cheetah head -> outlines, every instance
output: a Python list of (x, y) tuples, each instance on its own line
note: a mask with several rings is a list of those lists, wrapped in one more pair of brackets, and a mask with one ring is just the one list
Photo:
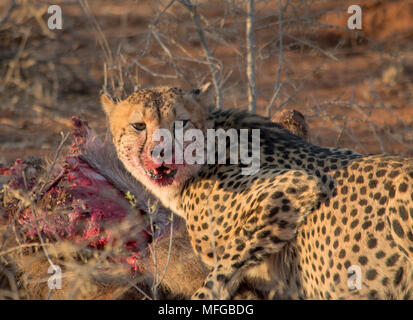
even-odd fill
[[(168, 161), (159, 161), (159, 158), (154, 157), (154, 151), (164, 148), (167, 141), (162, 138), (153, 139), (159, 129), (168, 130), (174, 138), (174, 127), (178, 122), (183, 128), (183, 133), (190, 129), (200, 129), (204, 134), (209, 127), (208, 116), (208, 108), (214, 97), (214, 91), (209, 82), (200, 89), (187, 92), (177, 88), (165, 87), (138, 90), (124, 100), (117, 103), (113, 102), (108, 96), (102, 94), (101, 101), (103, 109), (108, 117), (111, 134), (119, 158), (130, 173), (163, 201), (165, 205), (173, 209), (166, 198), (171, 198), (178, 193), (186, 180), (197, 173), (201, 166), (200, 164), (189, 164), (184, 161), (175, 161), (175, 144), (172, 142), (172, 152), (168, 152)], [(189, 143), (184, 142), (182, 146), (185, 150), (185, 144)]]

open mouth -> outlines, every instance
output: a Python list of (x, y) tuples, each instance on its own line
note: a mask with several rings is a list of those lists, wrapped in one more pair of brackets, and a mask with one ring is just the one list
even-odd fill
[(160, 167), (153, 169), (147, 170), (147, 172), (150, 178), (153, 180), (159, 181), (160, 180), (172, 179), (176, 174), (178, 170), (176, 168), (175, 170), (167, 167), (163, 165), (160, 166)]

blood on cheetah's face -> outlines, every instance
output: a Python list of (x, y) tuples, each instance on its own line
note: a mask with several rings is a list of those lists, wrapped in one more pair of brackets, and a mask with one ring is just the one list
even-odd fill
[[(213, 90), (210, 84), (206, 84), (203, 88), (189, 92), (185, 92), (179, 89), (166, 87), (139, 90), (121, 102), (115, 103), (104, 94), (101, 98), (102, 106), (109, 119), (110, 130), (119, 158), (123, 163), (128, 171), (155, 194), (166, 189), (179, 189), (188, 178), (196, 174), (200, 167), (200, 164), (191, 164), (175, 161), (175, 142), (172, 143), (172, 152), (168, 153), (169, 159), (160, 153), (165, 161), (161, 161), (153, 156), (155, 150), (167, 150), (166, 140), (161, 137), (156, 140), (156, 133), (159, 129), (168, 130), (174, 138), (174, 126), (178, 123), (183, 126), (183, 132), (189, 129), (199, 129), (206, 133), (207, 126), (208, 107), (213, 97)], [(189, 143), (184, 142), (183, 148)]]

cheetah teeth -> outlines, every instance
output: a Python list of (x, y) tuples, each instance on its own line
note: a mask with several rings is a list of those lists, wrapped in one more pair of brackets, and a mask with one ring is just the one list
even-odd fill
[(155, 169), (151, 169), (147, 170), (148, 174), (152, 180), (153, 179), (170, 178), (174, 176), (176, 174), (177, 170), (173, 170), (164, 166), (162, 166), (160, 167)]

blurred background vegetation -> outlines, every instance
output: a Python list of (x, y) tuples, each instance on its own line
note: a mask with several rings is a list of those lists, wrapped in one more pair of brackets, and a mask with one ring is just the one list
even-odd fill
[[(98, 96), (103, 90), (118, 99), (139, 88), (158, 85), (172, 85), (190, 89), (215, 79), (222, 95), (224, 108), (248, 108), (248, 100), (246, 23), (248, 0), (92, 0), (86, 1), (54, 0), (62, 8), (63, 30), (49, 30), (47, 25), (49, 1), (36, 0), (3, 0), (0, 4), (0, 163), (7, 164), (19, 157), (48, 155), (55, 150), (60, 140), (60, 131), (69, 132), (71, 115), (80, 116), (101, 134), (105, 132), (105, 117), (99, 106)], [(413, 154), (413, 40), (413, 2), (408, 0), (384, 1), (373, 0), (357, 1), (363, 11), (363, 30), (347, 30), (348, 8), (355, 1), (256, 0), (253, 18), (254, 52), (257, 113), (272, 117), (284, 109), (296, 109), (304, 114), (310, 126), (312, 142), (319, 145), (349, 147), (365, 153)]]

